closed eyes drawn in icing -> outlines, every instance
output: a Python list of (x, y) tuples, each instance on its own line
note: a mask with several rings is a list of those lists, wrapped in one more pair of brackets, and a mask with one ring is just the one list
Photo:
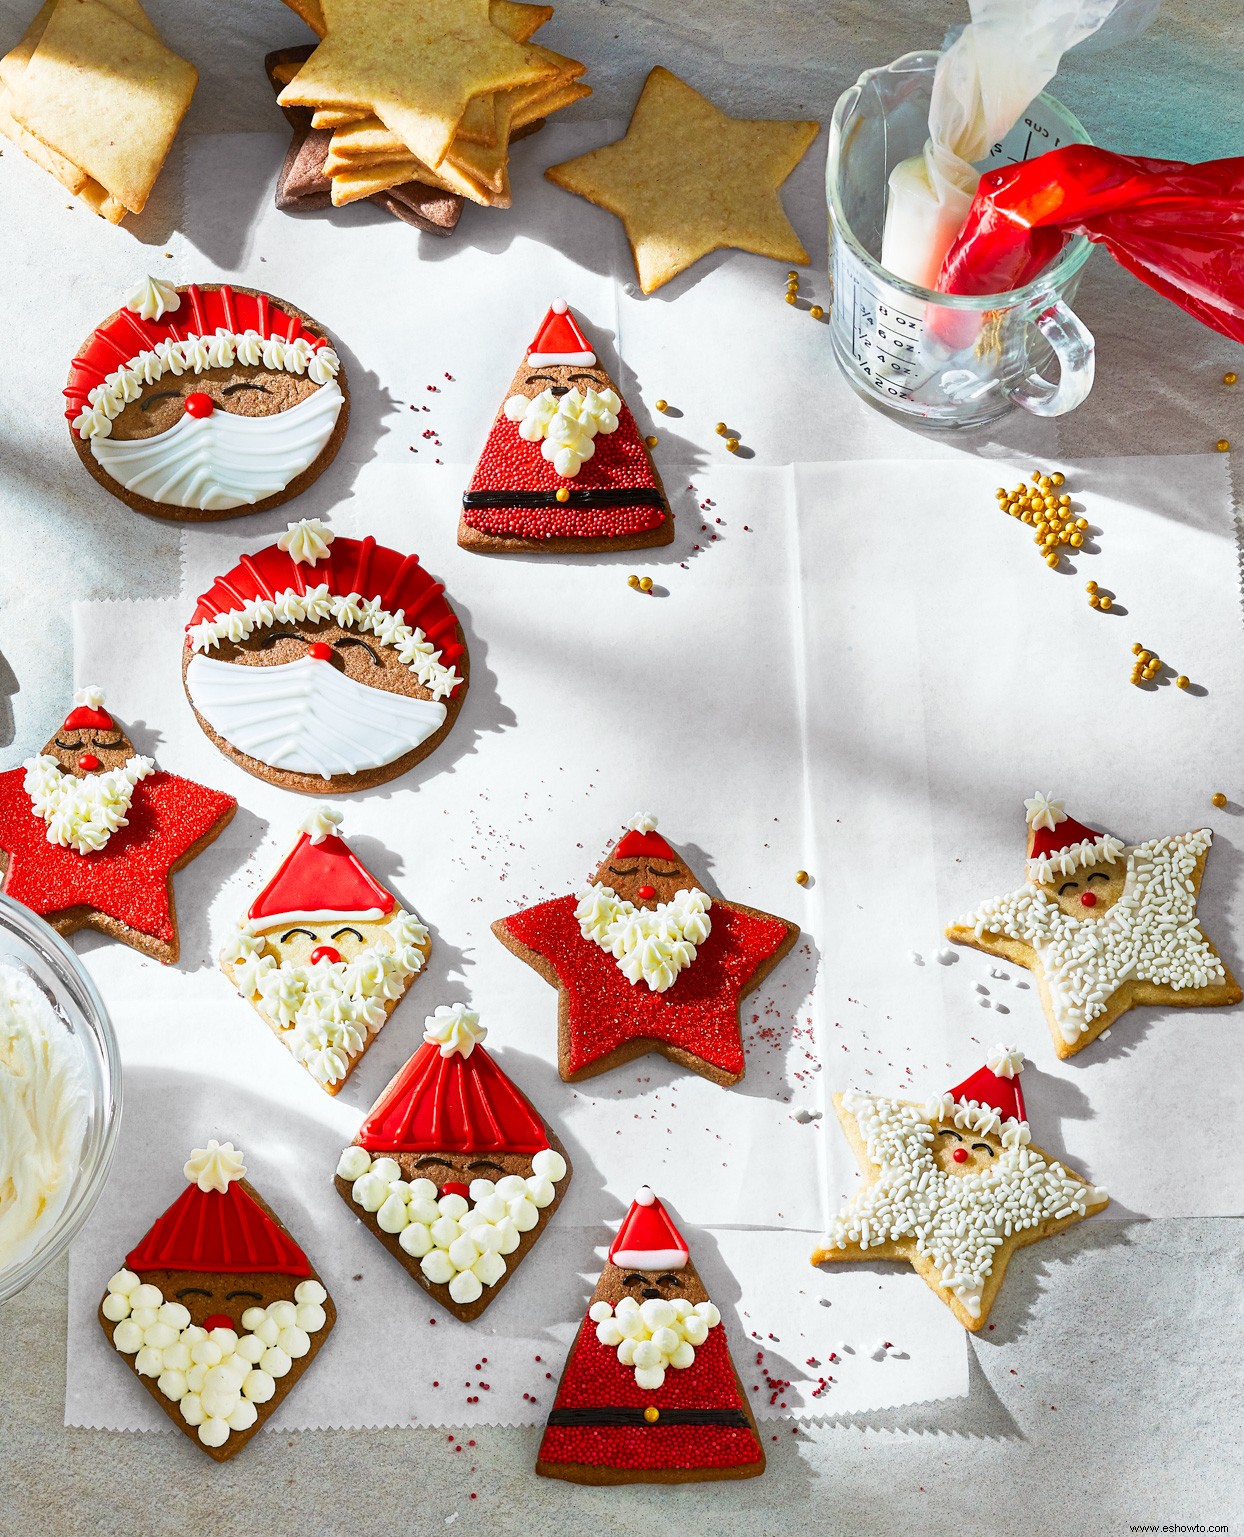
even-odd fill
[(301, 927), (295, 927), (281, 935), (281, 943), (286, 943), (295, 936), (301, 934), (313, 940), (317, 937), (313, 931), (307, 928)]
[(1090, 884), (1095, 880), (1109, 882), (1110, 876), (1102, 872), (1091, 872), (1088, 877), (1088, 884)]
[(987, 1143), (978, 1142), (972, 1144), (972, 1151), (982, 1151), (988, 1153), (991, 1158), (995, 1157), (994, 1149)]
[(177, 1299), (181, 1299), (193, 1295), (198, 1295), (211, 1299), (215, 1293), (205, 1288), (192, 1286), (180, 1289), (174, 1294)]
[(86, 734), (80, 742), (67, 742), (59, 738), (54, 738), (54, 745), (65, 750), (76, 750), (84, 746), (90, 746), (100, 749), (111, 749), (121, 747), (123, 739), (119, 736), (109, 740), (101, 739), (98, 735)]
[(647, 867), (649, 875), (654, 878), (670, 878), (678, 876), (681, 872), (677, 868), (663, 869), (650, 863)]
[(963, 1139), (958, 1132), (950, 1128), (939, 1128), (937, 1135), (942, 1135), (952, 1137), (958, 1142), (962, 1143)]
[(637, 865), (630, 867), (621, 867), (610, 864), (608, 868), (609, 873), (616, 876), (628, 877), (639, 874), (641, 866)]
[(278, 630), (271, 630), (265, 632), (258, 640), (258, 649), (268, 649), (280, 639), (290, 639), (302, 642), (305, 646), (312, 644), (304, 636), (294, 631)]
[(490, 1170), (502, 1175), (505, 1172), (502, 1166), (490, 1160), (484, 1159), (480, 1159), (472, 1162), (468, 1165), (468, 1172), (474, 1173), (479, 1171)]
[(254, 391), (265, 394), (270, 393), (267, 386), (256, 382), (242, 381), (225, 386), (221, 392), (222, 396), (227, 397), (243, 391)]
[(357, 647), (367, 652), (373, 664), (378, 666), (383, 665), (377, 652), (369, 643), (357, 637), (345, 636), (333, 642), (334, 649), (342, 650), (348, 647)]
[(604, 382), (604, 375), (596, 373), (578, 371), (567, 375), (571, 381), (584, 380), (592, 387), (598, 389)]
[(263, 1302), (262, 1294), (256, 1291), (247, 1289), (239, 1289), (228, 1292), (225, 1297), (226, 1302), (238, 1298), (250, 1298), (259, 1303)]
[(335, 940), (339, 939), (344, 935), (351, 935), (361, 943), (364, 940), (362, 934), (356, 929), (352, 927), (344, 927), (332, 933), (330, 937)]
[(178, 389), (159, 390), (143, 397), (140, 403), (140, 411), (145, 413), (156, 403), (164, 399), (180, 399), (182, 392)]
[(417, 1161), (416, 1168), (422, 1168), (434, 1165), (438, 1165), (446, 1169), (452, 1170), (456, 1167), (449, 1160), (434, 1156), (425, 1156)]

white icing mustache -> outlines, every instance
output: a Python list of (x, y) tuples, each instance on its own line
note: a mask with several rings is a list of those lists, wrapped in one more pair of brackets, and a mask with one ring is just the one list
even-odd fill
[(245, 754), (273, 768), (330, 777), (357, 773), (387, 765), (422, 744), (444, 724), (447, 713), (444, 703), (419, 699), (362, 684), (327, 662), (310, 656), (271, 666), (255, 666), (194, 655), (188, 666), (185, 683), (193, 705), (218, 735)]
[(218, 408), (200, 419), (185, 413), (171, 428), (146, 439), (122, 441), (110, 436), (91, 438), (91, 451), (104, 470), (129, 491), (163, 504), (213, 512), (256, 503), (278, 493), (315, 462), (332, 435), (344, 397), (333, 380), (290, 409), (266, 416), (246, 417)]

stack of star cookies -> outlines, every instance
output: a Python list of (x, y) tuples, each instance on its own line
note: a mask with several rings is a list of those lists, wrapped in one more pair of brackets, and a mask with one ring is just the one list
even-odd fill
[(291, 74), (278, 99), (283, 108), (310, 109), (312, 129), (331, 134), (321, 172), (330, 180), (331, 203), (337, 207), (413, 183), (491, 207), (510, 207), (509, 143), (552, 113), (591, 92), (580, 80), (585, 65), (528, 41), (552, 13), (552, 7), (507, 0), (287, 0), (322, 39), (308, 59)]
[(94, 211), (113, 223), (142, 210), (192, 98), (198, 71), (166, 46), (137, 0), (46, 0), (17, 45), (0, 62), (0, 131)]

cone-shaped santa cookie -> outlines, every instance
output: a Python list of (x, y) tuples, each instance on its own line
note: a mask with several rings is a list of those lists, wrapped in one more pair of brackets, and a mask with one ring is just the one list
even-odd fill
[(538, 1474), (586, 1484), (673, 1483), (753, 1477), (765, 1471), (765, 1459), (752, 1412), (732, 1361), (723, 1324), (690, 1259), (687, 1245), (661, 1202), (645, 1186), (638, 1193), (617, 1234), (565, 1366), (540, 1447), (536, 1468)]
[(540, 1237), (569, 1186), (571, 1169), (563, 1146), (523, 1094), (482, 1047), (487, 1032), (474, 1012), (459, 1003), (440, 1007), (426, 1022), (423, 1044), (383, 1091), (337, 1165), (335, 1187), (357, 1216), (435, 1300), (460, 1319), (473, 1320), (485, 1310)]
[(261, 292), (224, 285), (175, 286), (150, 277), (137, 286), (124, 305), (86, 339), (72, 363), (65, 394), (71, 438), (85, 467), (106, 489), (133, 508), (162, 517), (193, 521), (213, 520), (277, 506), (307, 488), (333, 459), (346, 430), (349, 405), (340, 361), (321, 328), (304, 313)]
[(433, 751), (451, 730), (468, 688), (468, 660), (462, 631), (440, 585), (421, 567), (418, 558), (363, 540), (338, 537), (317, 518), (292, 523), (276, 543), (243, 559), (201, 596), (187, 631), (183, 657), (183, 684), (201, 727), (220, 750), (252, 775), (287, 788), (318, 795), (363, 789), (401, 775)]
[(1108, 1196), (1032, 1143), (1018, 1080), (1024, 1057), (1017, 1049), (997, 1046), (990, 1051), (986, 1065), (950, 1091), (925, 1105), (856, 1091), (834, 1094), (834, 1105), (866, 1180), (832, 1224), (811, 1262), (902, 1260), (910, 1263), (965, 1327), (975, 1332), (984, 1326), (1015, 1248), (1040, 1240), (1104, 1208)]
[(739, 1018), (739, 1003), (793, 947), (800, 930), (790, 921), (704, 893), (690, 868), (656, 830), (656, 818), (646, 815), (635, 819), (581, 892), (540, 904), (493, 923), (495, 936), (559, 990), (559, 1071), (567, 1082), (590, 1077), (652, 1051), (726, 1086), (742, 1079), (745, 1065)]
[(530, 551), (572, 553), (643, 548), (671, 543), (674, 523), (660, 481), (637, 425), (565, 301), (558, 299), (548, 311), (498, 413), (464, 499), (458, 537), (461, 547), (486, 553)]
[(246, 1181), (242, 1153), (211, 1138), (205, 1148), (194, 1150), (184, 1168), (188, 1186), (125, 1259), (125, 1266), (110, 1278), (97, 1314), (107, 1336), (173, 1422), (219, 1462), (235, 1455), (288, 1393), (315, 1356), (335, 1321), (335, 1307), (309, 1260), (273, 1212)]
[(1057, 1055), (1066, 1059), (1085, 1047), (1131, 1007), (1141, 1005), (1194, 1007), (1236, 1003), (1242, 998), (1240, 988), (1199, 924), (1196, 902), (1213, 836), (1210, 829), (1167, 835), (1130, 847), (1067, 816), (1063, 802), (1038, 792), (1026, 802), (1028, 829), (1027, 881), (1019, 890), (984, 903), (946, 928), (950, 938), (1034, 971)]
[(322, 805), (306, 819), (290, 852), (252, 903), (236, 935), (220, 953), (221, 969), (295, 1058), (329, 1094), (337, 1092), (426, 963), (432, 947), (427, 929), (370, 873), (337, 830), (342, 814)]
[(151, 758), (136, 755), (129, 738), (104, 707), (104, 691), (91, 686), (78, 692), (73, 709), (39, 755), (0, 775), (0, 870), (4, 871), (3, 890), (66, 935), (84, 927), (94, 928), (164, 963), (174, 963), (180, 953), (172, 875), (215, 839), (233, 817), (237, 802), (230, 796), (157, 769)]

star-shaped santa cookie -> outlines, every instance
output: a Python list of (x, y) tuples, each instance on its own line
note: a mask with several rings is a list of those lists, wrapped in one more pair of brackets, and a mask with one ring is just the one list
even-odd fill
[(178, 959), (179, 942), (172, 875), (214, 840), (233, 817), (237, 803), (231, 796), (158, 769), (151, 758), (135, 754), (131, 740), (104, 707), (104, 690), (92, 686), (79, 691), (73, 708), (39, 755), (0, 775), (0, 866), (5, 894), (29, 907), (65, 936), (88, 926), (168, 965)]
[(1198, 896), (1213, 835), (1209, 828), (1161, 836), (1130, 847), (1067, 816), (1063, 803), (1039, 792), (1026, 801), (1028, 828), (1027, 882), (1016, 891), (984, 903), (946, 928), (947, 937), (1034, 971), (1057, 1055), (1066, 1059), (1085, 1047), (1129, 1009), (1138, 1005), (1197, 1007), (1237, 1003), (1242, 990), (1201, 928), (1197, 915)]
[(1106, 1207), (1107, 1195), (1032, 1143), (1018, 1077), (1024, 1058), (1017, 1049), (997, 1046), (988, 1054), (987, 1065), (949, 1092), (925, 1105), (856, 1091), (834, 1094), (835, 1107), (866, 1181), (832, 1222), (811, 1263), (898, 1260), (909, 1262), (970, 1332), (983, 1328), (1015, 1249), (1049, 1236)]
[(493, 933), (559, 991), (559, 1072), (568, 1083), (591, 1077), (653, 1051), (724, 1086), (743, 1078), (745, 1065), (739, 1017), (740, 1003), (795, 945), (800, 929), (788, 920), (705, 893), (688, 865), (656, 830), (655, 816), (637, 817), (580, 892), (542, 903), (494, 922)]

